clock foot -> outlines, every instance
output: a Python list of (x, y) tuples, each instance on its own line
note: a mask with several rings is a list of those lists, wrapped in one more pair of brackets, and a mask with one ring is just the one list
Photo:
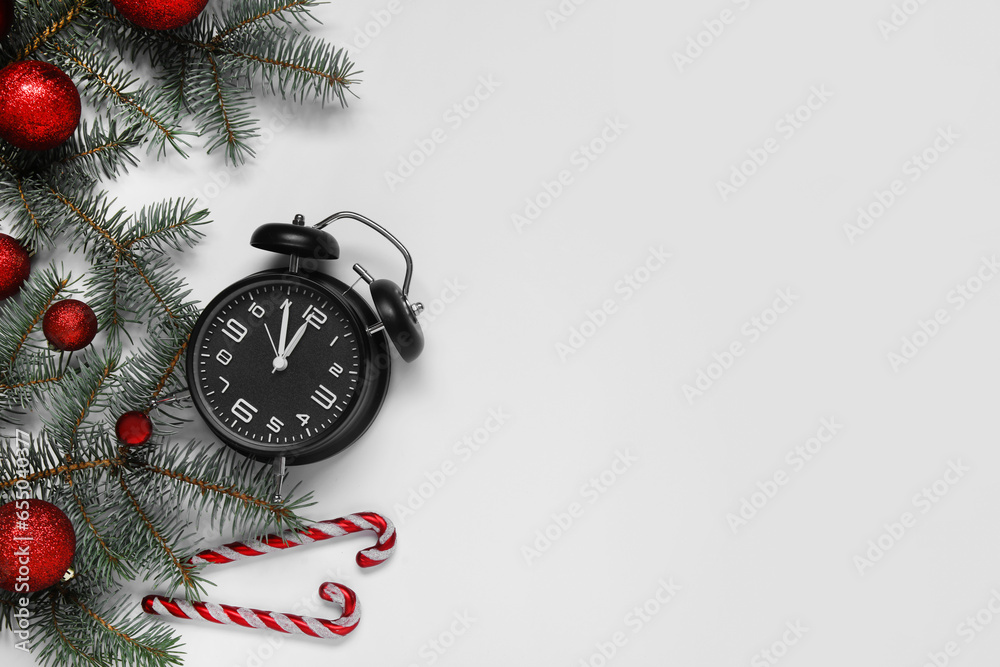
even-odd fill
[(279, 504), (283, 503), (282, 488), (283, 482), (286, 472), (285, 457), (279, 456), (272, 461), (272, 471), (275, 481), (275, 492), (272, 499), (272, 503)]

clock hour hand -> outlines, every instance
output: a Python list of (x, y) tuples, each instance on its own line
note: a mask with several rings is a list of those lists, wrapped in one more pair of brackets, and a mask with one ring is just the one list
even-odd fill
[(300, 326), (293, 336), (287, 347), (274, 359), (273, 364), (272, 374), (276, 371), (284, 371), (288, 366), (288, 357), (299, 343), (309, 326), (308, 321)]
[(289, 357), (304, 335), (309, 326), (309, 321), (300, 326), (289, 343), (282, 356), (286, 359)]

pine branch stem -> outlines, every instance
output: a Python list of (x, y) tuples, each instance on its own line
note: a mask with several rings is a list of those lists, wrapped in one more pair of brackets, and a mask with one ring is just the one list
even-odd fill
[[(75, 488), (74, 487), (72, 493), (82, 517), (102, 550), (110, 562), (117, 564), (121, 561), (111, 550), (107, 545), (93, 521), (87, 512), (84, 505)], [(66, 476), (68, 484), (73, 488), (72, 473), (67, 471)]]
[(71, 61), (100, 83), (111, 92), (114, 97), (123, 105), (134, 109), (154, 126), (169, 141), (173, 141), (176, 137), (166, 126), (154, 117), (152, 113), (137, 102), (134, 97), (115, 87), (112, 83), (102, 76), (91, 66), (75, 55), (68, 52), (57, 44), (53, 43), (53, 48), (62, 55)]
[(69, 599), (82, 609), (85, 613), (97, 622), (108, 631), (127, 643), (142, 651), (148, 652), (162, 659), (168, 658), (170, 654), (163, 650), (139, 641), (127, 633), (121, 630), (105, 619), (89, 607), (76, 595), (68, 591), (64, 591)]
[(53, 595), (50, 600), (50, 614), (53, 626), (63, 643), (75, 654), (81, 657), (91, 664), (97, 665), (101, 664), (72, 643), (60, 627), (57, 615), (57, 598)]
[(211, 67), (215, 90), (218, 98), (220, 110), (224, 121), (228, 144), (233, 145), (237, 142), (227, 110), (219, 77), (219, 73), (217, 64), (211, 53), (206, 53), (207, 57)]
[(74, 452), (75, 450), (77, 432), (84, 421), (91, 408), (94, 404), (102, 388), (114, 369), (114, 364), (109, 362), (105, 364), (98, 382), (96, 384), (87, 398), (75, 422), (70, 434)]
[(160, 533), (146, 513), (142, 508), (137, 499), (126, 483), (123, 476), (119, 475), (118, 480), (122, 490), (126, 495), (132, 504), (134, 509), (144, 524), (156, 541), (174, 564), (180, 575), (186, 589), (190, 590), (195, 585), (190, 575), (191, 566), (184, 563), (180, 560)]
[(212, 42), (217, 44), (228, 36), (264, 19), (298, 7), (309, 5), (309, 0), (292, 0), (281, 6), (274, 8), (268, 11), (262, 12), (240, 22), (220, 32), (213, 38)]
[(112, 459), (101, 459), (76, 462), (37, 472), (21, 477), (0, 481), (0, 490), (12, 488), (22, 481), (34, 482), (66, 474), (74, 471), (98, 468), (115, 468), (125, 464), (125, 460), (120, 457)]
[(175, 471), (154, 466), (144, 466), (145, 470), (194, 486), (205, 492), (210, 492), (231, 497), (239, 500), (246, 504), (264, 508), (280, 519), (286, 518), (289, 513), (284, 507), (242, 492), (232, 486), (226, 487), (203, 480), (179, 473)]
[(12, 385), (0, 384), (0, 391), (6, 391), (28, 387), (47, 383), (60, 381), (65, 376), (62, 374), (56, 376), (25, 382), (14, 384)]
[(68, 284), (68, 279), (62, 279), (46, 301), (44, 305), (36, 315), (23, 335), (17, 344), (9, 360), (9, 365), (12, 367), (16, 361), (17, 356), (20, 352), (28, 338), (38, 323), (44, 316), (45, 313), (56, 298)]
[(185, 352), (187, 348), (190, 337), (189, 333), (168, 365), (168, 367), (160, 378), (154, 390), (150, 403), (152, 405), (143, 412), (148, 414), (156, 400), (165, 387)]
[(70, 7), (65, 14), (55, 20), (43, 30), (37, 34), (33, 40), (18, 54), (15, 60), (23, 60), (40, 48), (51, 38), (60, 32), (65, 28), (90, 4), (92, 0), (80, 0)]

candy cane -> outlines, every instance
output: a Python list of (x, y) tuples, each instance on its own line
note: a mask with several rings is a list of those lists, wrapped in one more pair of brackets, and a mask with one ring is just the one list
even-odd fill
[(361, 610), (355, 593), (344, 585), (328, 582), (321, 585), (319, 592), (320, 597), (341, 606), (345, 612), (339, 619), (329, 620), (198, 601), (189, 602), (185, 600), (152, 595), (145, 597), (142, 602), (142, 611), (152, 615), (167, 615), (188, 619), (201, 619), (214, 623), (260, 629), (267, 629), (290, 634), (298, 634), (325, 639), (346, 635), (356, 628), (360, 620)]
[(213, 549), (202, 551), (190, 559), (189, 563), (195, 565), (228, 563), (318, 541), (334, 538), (366, 530), (374, 531), (379, 537), (376, 545), (357, 554), (356, 561), (362, 568), (374, 567), (388, 559), (395, 547), (396, 535), (393, 524), (387, 519), (378, 514), (367, 512), (363, 512), (331, 520), (319, 522), (300, 530), (286, 530), (280, 535), (269, 535), (263, 538), (245, 543), (235, 542)]
[[(145, 597), (142, 602), (142, 611), (152, 615), (166, 615), (188, 619), (202, 619), (209, 622), (325, 638), (345, 635), (353, 631), (360, 621), (360, 605), (354, 592), (344, 585), (328, 582), (320, 586), (319, 597), (341, 606), (344, 611), (340, 619), (330, 620), (196, 601), (190, 601), (153, 595)], [(245, 543), (236, 542), (198, 553), (187, 562), (192, 565), (223, 564), (314, 542), (368, 530), (375, 532), (379, 537), (375, 545), (358, 553), (355, 561), (363, 568), (373, 567), (386, 561), (395, 549), (396, 533), (391, 521), (375, 513), (363, 512), (327, 521), (318, 522), (300, 530), (286, 530), (280, 535), (271, 535)]]

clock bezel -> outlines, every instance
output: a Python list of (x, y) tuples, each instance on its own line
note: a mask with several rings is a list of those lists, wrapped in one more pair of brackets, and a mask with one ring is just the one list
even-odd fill
[[(262, 462), (270, 462), (279, 457), (285, 457), (287, 465), (303, 465), (328, 458), (342, 451), (358, 440), (368, 429), (380, 411), (388, 391), (391, 363), (388, 339), (384, 332), (366, 333), (368, 328), (378, 323), (378, 317), (367, 301), (348, 285), (324, 273), (291, 273), (284, 269), (269, 269), (251, 275), (226, 287), (205, 307), (192, 330), (186, 363), (186, 372), (192, 400), (203, 420), (224, 444), (246, 456)], [(318, 291), (338, 303), (352, 321), (350, 326), (358, 332), (357, 339), (364, 368), (358, 382), (357, 395), (349, 410), (322, 435), (283, 447), (267, 446), (228, 430), (209, 406), (197, 376), (197, 353), (208, 326), (217, 311), (251, 286), (265, 281), (305, 287)]]

